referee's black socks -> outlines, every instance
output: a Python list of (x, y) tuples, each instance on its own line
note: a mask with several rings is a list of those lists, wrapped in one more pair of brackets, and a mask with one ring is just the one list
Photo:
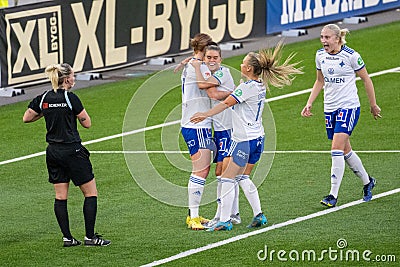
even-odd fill
[(55, 199), (54, 206), (54, 210), (56, 218), (64, 238), (65, 237), (68, 238), (72, 238), (72, 236), (70, 232), (69, 223), (68, 213), (67, 204), (67, 200), (63, 200)]
[(83, 211), (85, 223), (86, 237), (92, 239), (95, 234), (94, 230), (96, 218), (97, 210), (97, 196), (94, 196), (90, 197), (85, 197), (83, 208)]

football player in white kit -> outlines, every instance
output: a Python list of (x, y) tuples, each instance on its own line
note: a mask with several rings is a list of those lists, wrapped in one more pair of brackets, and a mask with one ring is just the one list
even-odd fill
[[(198, 61), (192, 61), (191, 64), (195, 67), (199, 88), (205, 90), (211, 99), (212, 106), (217, 105), (233, 92), (235, 85), (229, 69), (221, 65), (222, 59), (221, 50), (219, 46), (215, 45), (209, 45), (206, 49), (204, 58), (204, 62), (212, 73), (211, 77), (205, 77), (202, 75), (200, 67), (202, 63)], [(210, 228), (216, 225), (220, 221), (221, 205), (220, 197), (221, 189), (221, 179), (223, 160), (227, 151), (227, 147), (231, 139), (232, 125), (232, 111), (229, 109), (213, 116), (212, 119), (214, 140), (218, 150), (214, 156), (214, 163), (216, 163), (215, 172), (217, 180), (217, 210), (214, 218), (204, 225), (206, 228)], [(241, 224), (241, 219), (239, 213), (239, 187), (237, 182), (235, 185), (235, 196), (232, 208), (231, 217), (232, 224)]]
[(344, 174), (345, 162), (350, 168), (363, 182), (363, 201), (370, 201), (372, 198), (372, 190), (375, 186), (376, 180), (367, 173), (359, 157), (352, 149), (350, 142), (350, 136), (358, 121), (360, 110), (360, 104), (356, 84), (356, 75), (358, 75), (363, 81), (370, 104), (370, 111), (375, 119), (380, 118), (380, 114), (381, 110), (376, 102), (374, 87), (372, 81), (369, 76), (364, 63), (359, 53), (345, 45), (346, 44), (345, 37), (348, 32), (348, 29), (341, 29), (335, 24), (328, 24), (322, 28), (320, 38), (323, 48), (318, 50), (316, 54), (316, 59), (317, 77), (306, 105), (300, 114), (305, 117), (312, 116), (311, 108), (313, 103), (322, 89), (324, 88), (324, 108), (326, 128), (328, 139), (332, 140), (331, 149), (332, 166), (331, 167), (331, 188), (330, 193), (319, 202), (328, 207), (336, 207), (339, 188)]
[[(204, 189), (205, 182), (210, 169), (211, 154), (211, 150), (215, 150), (215, 145), (212, 138), (211, 119), (208, 119), (199, 124), (190, 123), (190, 115), (194, 112), (202, 112), (208, 110), (211, 105), (209, 98), (204, 90), (200, 90), (197, 84), (195, 69), (191, 64), (186, 64), (183, 70), (181, 78), (182, 80), (182, 107), (181, 130), (182, 135), (188, 147), (192, 163), (192, 170), (188, 184), (188, 199), (189, 213), (186, 219), (187, 227), (193, 230), (204, 230), (203, 224), (208, 222), (208, 220), (199, 215), (199, 208)], [(212, 42), (210, 35), (199, 33), (192, 39), (190, 43), (194, 51), (193, 56), (189, 61), (202, 61), (204, 56), (205, 47)], [(204, 76), (211, 76), (210, 70), (204, 65), (201, 70)]]
[[(280, 42), (276, 47), (274, 51), (270, 50), (262, 50), (258, 53), (251, 52), (246, 55), (241, 66), (241, 71), (242, 75), (247, 81), (239, 85), (232, 94), (223, 101), (208, 111), (194, 114), (191, 118), (192, 122), (199, 123), (223, 111), (229, 107), (233, 107), (233, 129), (231, 141), (228, 147), (228, 151), (223, 163), (223, 171), (221, 177), (221, 212), (220, 221), (207, 231), (231, 230), (233, 226), (230, 218), (234, 196), (235, 194), (234, 187), (237, 180), (252, 208), (254, 217), (248, 228), (259, 227), (266, 224), (267, 220), (262, 211), (257, 188), (251, 180), (249, 176), (254, 166), (258, 161), (263, 151), (264, 143), (264, 129), (262, 123), (262, 116), (267, 88), (269, 89), (268, 83), (279, 88), (285, 85), (290, 85), (294, 77), (291, 75), (303, 73), (295, 67), (297, 63), (289, 63), (292, 55), (280, 65), (278, 64), (281, 55), (282, 43)], [(240, 175), (239, 179), (235, 178)]]

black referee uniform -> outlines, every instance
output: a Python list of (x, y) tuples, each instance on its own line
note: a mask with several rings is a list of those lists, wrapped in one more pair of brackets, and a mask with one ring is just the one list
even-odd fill
[(32, 100), (28, 106), (39, 114), (42, 113), (45, 119), (47, 132), (46, 139), (48, 146), (46, 150), (46, 162), (49, 175), (49, 182), (54, 184), (57, 183), (68, 183), (71, 179), (75, 186), (79, 186), (92, 180), (94, 176), (91, 163), (89, 159), (90, 153), (81, 143), (81, 139), (77, 127), (77, 115), (81, 113), (84, 108), (79, 98), (73, 93), (59, 88), (55, 93), (53, 90), (48, 91)]

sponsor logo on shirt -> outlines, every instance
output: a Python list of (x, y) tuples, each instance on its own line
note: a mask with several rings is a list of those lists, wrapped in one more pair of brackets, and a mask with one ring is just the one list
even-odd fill
[(243, 93), (241, 89), (237, 89), (234, 91), (234, 95), (239, 96), (239, 97), (242, 96), (242, 92)]
[(341, 58), (331, 56), (327, 56), (326, 59), (329, 60), (338, 60)]
[(45, 103), (42, 104), (42, 109), (47, 109), (49, 106), (49, 104), (45, 102)]
[(219, 70), (215, 72), (214, 75), (219, 78), (222, 78), (223, 76), (223, 72), (220, 70)]
[(48, 104), (48, 107), (51, 108), (68, 107), (67, 106), (67, 104), (65, 103), (57, 103), (53, 104)]
[(344, 78), (328, 77), (324, 77), (324, 81), (327, 83), (337, 83), (335, 84), (345, 83), (345, 79)]
[(358, 65), (360, 65), (360, 66), (364, 64), (364, 63), (361, 57), (359, 57), (357, 61)]

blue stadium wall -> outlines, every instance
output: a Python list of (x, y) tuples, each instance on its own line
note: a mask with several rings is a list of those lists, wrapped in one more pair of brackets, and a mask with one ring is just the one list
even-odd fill
[(35, 83), (45, 80), (43, 73), (46, 65), (62, 62), (69, 62), (77, 72), (94, 71), (100, 72), (111, 69), (120, 68), (144, 61), (149, 58), (164, 55), (175, 55), (189, 50), (189, 39), (199, 32), (209, 33), (217, 43), (260, 37), (287, 29), (310, 26), (351, 16), (366, 14), (399, 7), (399, 0), (341, 0), (312, 0), (270, 0), (118, 0), (57, 0), (29, 5), (0, 9), (0, 87), (5, 87)]
[(297, 29), (330, 22), (338, 21), (345, 18), (369, 14), (400, 7), (400, 0), (271, 0), (267, 2), (266, 29), (267, 29), (266, 33), (271, 34), (290, 29)]

